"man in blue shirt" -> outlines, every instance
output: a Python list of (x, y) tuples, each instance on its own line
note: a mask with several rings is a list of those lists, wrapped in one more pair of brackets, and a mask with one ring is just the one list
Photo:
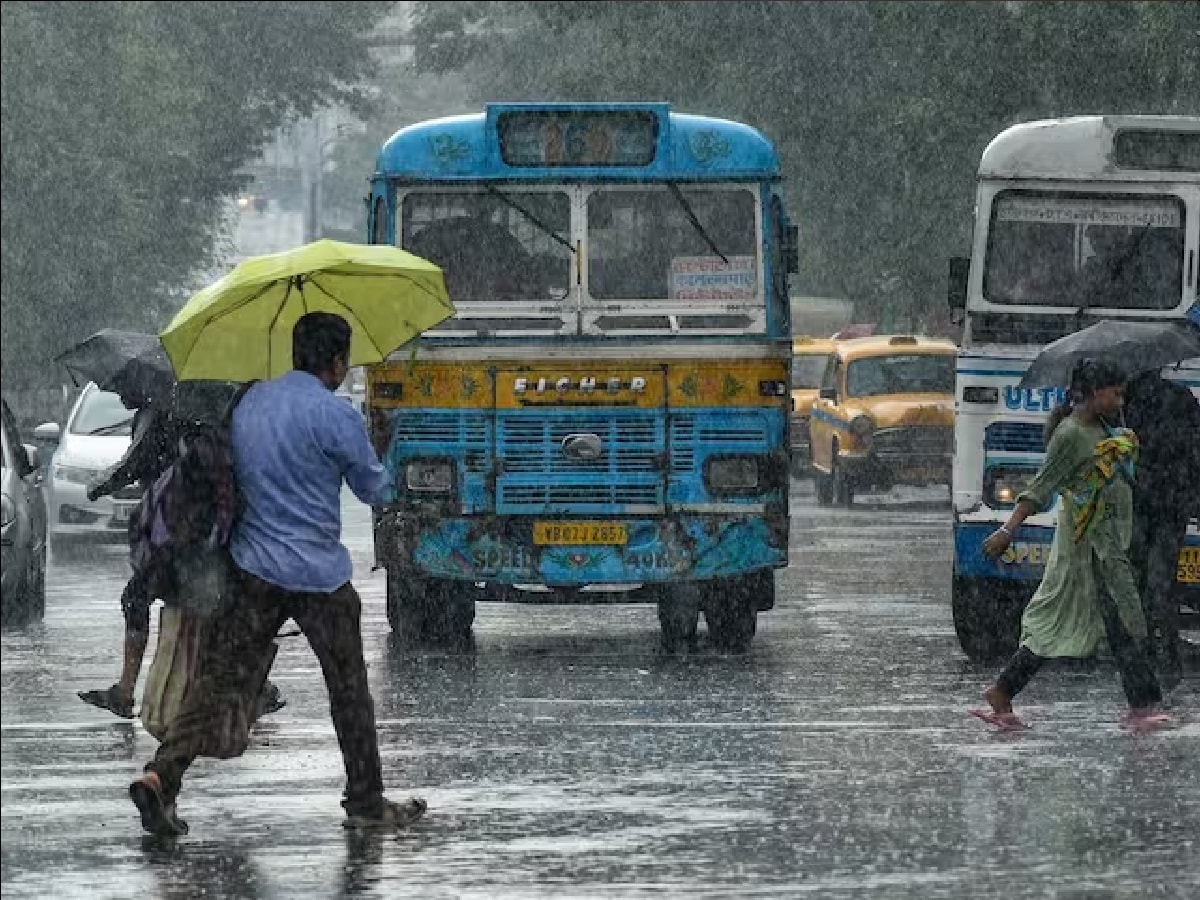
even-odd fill
[(409, 824), (425, 813), (425, 801), (414, 798), (398, 804), (384, 798), (373, 704), (368, 685), (360, 626), (361, 602), (350, 580), (352, 571), (348, 550), (341, 544), (340, 493), (343, 479), (362, 502), (380, 504), (389, 498), (394, 487), (369, 442), (362, 416), (332, 394), (347, 375), (351, 328), (341, 316), (312, 312), (299, 319), (293, 331), (293, 372), (251, 387), (233, 412), (231, 435), (235, 473), (246, 504), (229, 543), (233, 562), (229, 600), (202, 637), (195, 678), (156, 755), (129, 790), (147, 832), (169, 835), (187, 833), (174, 808), (184, 773), (197, 755), (225, 758), (245, 752), (251, 718), (247, 707), (268, 672), (277, 630), (290, 617), (300, 626), (321, 664), (347, 777), (344, 805), (347, 827), (383, 827)]

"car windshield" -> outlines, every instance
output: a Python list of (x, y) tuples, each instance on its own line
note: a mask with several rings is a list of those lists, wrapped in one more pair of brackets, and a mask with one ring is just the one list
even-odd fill
[(132, 432), (133, 412), (125, 407), (116, 393), (98, 390), (90, 390), (84, 395), (70, 426), (70, 433), (82, 435), (96, 435), (129, 436)]
[(791, 389), (818, 389), (827, 365), (827, 356), (821, 355), (798, 355), (793, 357), (791, 371)]
[(955, 373), (955, 357), (948, 355), (910, 354), (866, 358), (851, 362), (847, 374), (847, 395), (853, 397), (862, 397), (906, 393), (952, 393), (954, 389)]
[(12, 453), (10, 448), (6, 429), (0, 429), (0, 441), (2, 441), (2, 469), (8, 469), (11, 465), (10, 460)]

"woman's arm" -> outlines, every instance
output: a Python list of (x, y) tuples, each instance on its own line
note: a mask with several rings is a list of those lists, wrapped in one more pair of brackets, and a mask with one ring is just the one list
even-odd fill
[(1014, 538), (1016, 529), (1030, 516), (1038, 512), (1038, 508), (1031, 500), (1025, 499), (1017, 503), (1006, 523), (986, 538), (983, 543), (983, 549), (985, 554), (990, 557), (998, 557), (1010, 546)]

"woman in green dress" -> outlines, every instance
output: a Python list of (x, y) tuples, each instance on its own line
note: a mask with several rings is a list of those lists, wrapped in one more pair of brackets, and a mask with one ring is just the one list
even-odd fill
[(996, 558), (1010, 546), (1017, 528), (1032, 514), (1050, 507), (1059, 493), (1063, 499), (1043, 579), (1022, 616), (1020, 646), (998, 678), (984, 693), (990, 709), (971, 709), (973, 715), (1007, 730), (1025, 727), (1012, 710), (1012, 702), (1048, 657), (1090, 657), (1106, 636), (1130, 707), (1123, 722), (1133, 729), (1153, 728), (1170, 720), (1158, 710), (1162, 695), (1145, 650), (1146, 623), (1127, 554), (1132, 530), (1132, 480), (1138, 445), (1134, 432), (1109, 425), (1121, 415), (1125, 377), (1118, 368), (1100, 361), (1084, 360), (1072, 373), (1069, 403), (1056, 410), (1048, 424), (1046, 457), (1036, 477), (1022, 493), (1008, 521), (984, 541), (985, 554)]

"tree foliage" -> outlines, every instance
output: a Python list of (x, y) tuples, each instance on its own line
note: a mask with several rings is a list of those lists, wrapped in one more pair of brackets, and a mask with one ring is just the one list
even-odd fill
[(221, 239), (218, 223), (222, 202), (243, 184), (238, 170), (259, 154), (274, 127), (330, 104), (356, 105), (371, 68), (365, 40), (370, 27), (392, 4), (307, 2), (109, 2), (97, 3), (13, 2), (2, 5), (2, 239), (3, 373), (8, 384), (44, 377), (52, 356), (101, 327), (158, 329), (192, 274), (212, 264)]
[(943, 309), (945, 257), (968, 249), (975, 168), (985, 144), (1005, 126), (1030, 118), (1099, 113), (1196, 113), (1200, 104), (1200, 3), (932, 2), (777, 3), (773, 2), (475, 2), (416, 4), (418, 63), (427, 71), (460, 71), (469, 78), (478, 100), (670, 100), (676, 109), (744, 120), (756, 125), (779, 145), (803, 242), (801, 291), (853, 298), (876, 312), (916, 323)]

